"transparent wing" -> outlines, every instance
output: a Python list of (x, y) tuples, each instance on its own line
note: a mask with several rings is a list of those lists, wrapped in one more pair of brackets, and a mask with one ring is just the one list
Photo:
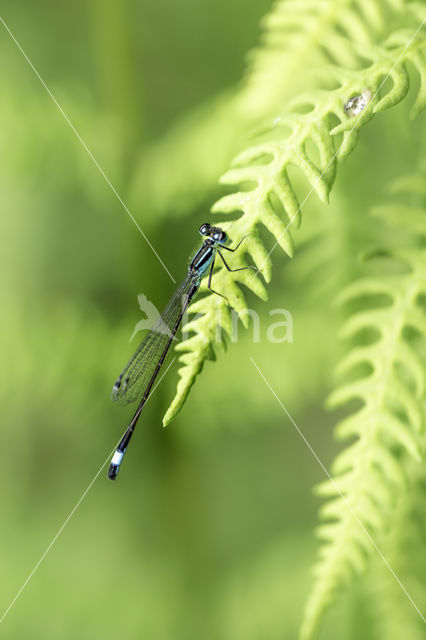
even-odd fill
[(185, 302), (188, 291), (193, 283), (193, 278), (188, 275), (173, 295), (155, 326), (149, 330), (136, 351), (116, 381), (112, 391), (112, 399), (122, 405), (127, 405), (141, 398), (154, 372), (163, 351), (171, 337), (173, 329)]

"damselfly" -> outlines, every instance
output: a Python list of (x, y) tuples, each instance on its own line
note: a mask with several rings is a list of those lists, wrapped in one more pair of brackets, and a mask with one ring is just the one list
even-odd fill
[(211, 282), (217, 253), (228, 271), (240, 271), (250, 267), (231, 269), (222, 254), (221, 249), (233, 252), (237, 250), (244, 237), (234, 249), (225, 246), (226, 234), (223, 230), (206, 223), (199, 228), (200, 234), (206, 237), (202, 245), (193, 258), (190, 263), (187, 276), (172, 297), (158, 322), (147, 334), (115, 383), (112, 392), (112, 399), (123, 405), (129, 404), (141, 397), (139, 405), (112, 458), (108, 473), (109, 479), (115, 479), (141, 413), (151, 391), (184, 315), (192, 299), (199, 289), (202, 278), (208, 273), (208, 289), (213, 292), (225, 297), (211, 288)]

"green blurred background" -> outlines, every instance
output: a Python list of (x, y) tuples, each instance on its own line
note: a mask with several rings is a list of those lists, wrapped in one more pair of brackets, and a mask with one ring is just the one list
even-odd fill
[[(299, 261), (309, 257), (312, 229), (301, 233), (301, 254), (290, 264), (276, 250), (274, 278), (267, 305), (249, 297), (249, 304), (260, 313), (263, 339), (272, 307), (290, 309), (294, 319), (293, 344), (253, 344), (250, 329), (214, 364), (209, 362), (178, 418), (165, 430), (160, 422), (173, 396), (178, 374), (175, 362), (150, 401), (117, 484), (108, 483), (104, 470), (1, 626), (2, 637), (10, 639), (96, 638), (111, 637), (192, 640), (295, 639), (310, 585), (316, 545), (313, 535), (318, 505), (311, 488), (324, 474), (248, 358), (252, 355), (327, 467), (337, 451), (331, 436), (334, 418), (322, 410), (338, 348), (335, 337), (338, 320), (329, 311), (333, 290), (352, 273), (357, 247), (356, 216), (336, 240), (322, 246), (329, 256), (344, 252), (348, 270), (324, 271), (323, 280), (334, 285), (319, 290), (309, 284), (311, 275)], [(0, 163), (2, 292), (1, 335), (2, 497), (0, 615), (4, 611), (116, 443), (132, 412), (110, 403), (111, 384), (135, 346), (127, 343), (140, 314), (136, 296), (140, 291), (161, 308), (173, 290), (173, 284), (6, 31), (1, 27)], [(134, 175), (173, 123), (196, 107), (233, 87), (243, 74), (246, 53), (258, 40), (260, 19), (272, 3), (268, 0), (249, 3), (243, 0), (121, 0), (12, 2), (3, 0), (2, 16), (176, 279), (182, 278), (201, 223), (209, 219), (210, 193), (203, 204), (158, 214), (143, 190), (154, 192), (149, 184), (135, 188)], [(403, 105), (366, 131), (356, 152), (342, 168), (330, 208), (324, 213), (312, 197), (304, 213), (314, 226), (320, 215), (335, 223), (342, 208), (358, 212), (381, 200), (376, 188), (409, 167), (410, 134), (398, 141), (382, 132), (404, 128), (408, 106)], [(369, 604), (356, 596), (356, 589), (329, 617), (321, 638), (345, 640), (368, 636)], [(375, 178), (366, 176), (361, 194), (357, 178), (367, 160), (377, 168)]]

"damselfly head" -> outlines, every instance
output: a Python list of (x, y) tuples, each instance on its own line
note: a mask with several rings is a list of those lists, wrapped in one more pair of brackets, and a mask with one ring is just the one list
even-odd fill
[(221, 228), (212, 226), (208, 223), (204, 223), (199, 229), (199, 234), (210, 237), (214, 242), (218, 242), (222, 243), (225, 242), (227, 237), (225, 232)]

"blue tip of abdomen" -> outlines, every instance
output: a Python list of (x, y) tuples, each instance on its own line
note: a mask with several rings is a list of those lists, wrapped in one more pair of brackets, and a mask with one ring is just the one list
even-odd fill
[(108, 479), (115, 480), (118, 474), (120, 467), (125, 451), (121, 451), (117, 449), (114, 454), (111, 460), (110, 466), (108, 472)]

